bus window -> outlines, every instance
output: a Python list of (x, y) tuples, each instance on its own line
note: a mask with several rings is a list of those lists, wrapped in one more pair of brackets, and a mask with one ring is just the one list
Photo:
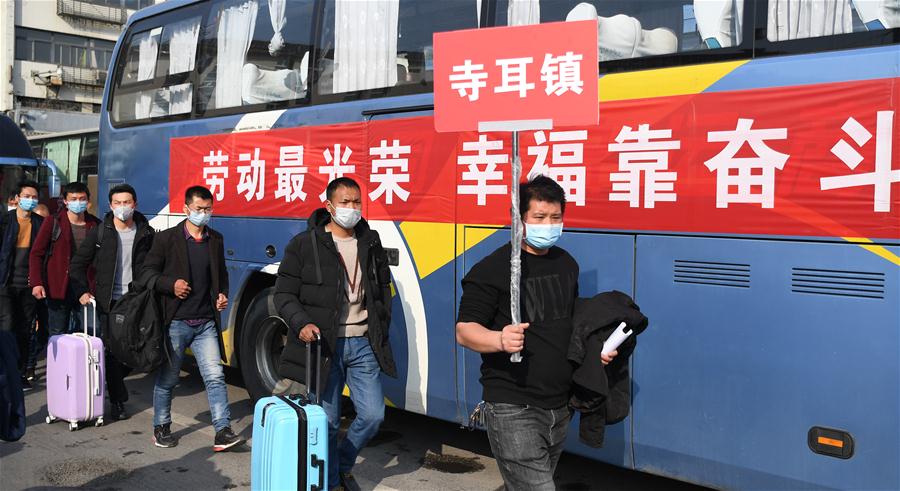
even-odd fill
[(382, 0), (363, 2), (352, 0), (327, 0), (319, 45), (319, 53), (316, 69), (316, 89), (319, 94), (330, 94), (406, 85), (426, 86), (432, 79), (432, 34), (438, 32), (477, 27), (477, 2), (472, 0), (421, 1), (413, 0)]
[(81, 149), (81, 137), (75, 138), (65, 138), (46, 142), (43, 148), (42, 158), (52, 160), (63, 175), (67, 181), (77, 179), (77, 166)]
[(312, 43), (314, 0), (227, 0), (213, 3), (204, 32), (206, 52), (200, 57), (206, 65), (200, 67), (203, 81), (198, 92), (204, 110), (219, 109), (283, 101), (302, 100), (307, 97), (308, 66)]
[(737, 46), (742, 42), (742, 20), (745, 0), (612, 0), (593, 0), (589, 1), (569, 0), (498, 0), (495, 15), (497, 25), (523, 25), (542, 22), (593, 20), (598, 23), (598, 50), (600, 62), (605, 61)]
[(797, 39), (821, 37), (860, 32), (882, 30), (900, 27), (900, 0), (833, 0), (829, 1), (769, 0), (767, 19), (767, 40), (772, 41), (783, 41)]
[(120, 84), (122, 86), (126, 86), (134, 84), (138, 82), (150, 80), (154, 78), (157, 62), (158, 47), (159, 39), (162, 29), (158, 28), (136, 34), (132, 38), (126, 52), (126, 57), (125, 67)]
[(164, 27), (160, 43), (156, 66), (156, 73), (171, 75), (193, 71), (195, 62), (201, 18), (199, 15)]
[(113, 122), (124, 122), (191, 113), (193, 105), (193, 86), (192, 79), (195, 65), (202, 18), (195, 7), (159, 17), (142, 21), (135, 26), (135, 33), (127, 37), (118, 71), (111, 109)]

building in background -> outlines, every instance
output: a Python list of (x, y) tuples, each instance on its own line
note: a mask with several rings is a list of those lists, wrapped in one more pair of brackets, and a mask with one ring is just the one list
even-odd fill
[[(115, 42), (129, 16), (138, 10), (163, 0), (0, 0), (0, 111), (9, 115), (28, 136), (97, 129), (103, 88)], [(73, 170), (70, 180), (77, 178), (77, 170)], [(69, 150), (79, 154), (80, 148)]]

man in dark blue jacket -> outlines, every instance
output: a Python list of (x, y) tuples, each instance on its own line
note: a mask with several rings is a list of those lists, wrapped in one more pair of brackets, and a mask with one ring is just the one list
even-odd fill
[(0, 330), (11, 331), (16, 334), (18, 354), (18, 366), (22, 376), (24, 389), (28, 391), (32, 387), (25, 375), (26, 369), (33, 371), (34, 367), (26, 367), (25, 362), (28, 356), (31, 331), (34, 327), (36, 307), (36, 301), (31, 292), (28, 279), (30, 250), (44, 218), (32, 212), (38, 204), (38, 184), (32, 181), (22, 181), (17, 186), (17, 208), (3, 213), (0, 222)]

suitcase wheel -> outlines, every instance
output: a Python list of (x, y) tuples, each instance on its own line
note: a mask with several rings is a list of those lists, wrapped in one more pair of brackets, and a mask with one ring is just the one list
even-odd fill
[(71, 422), (69, 424), (69, 429), (70, 431), (74, 431), (78, 429), (78, 423), (72, 422)]
[(95, 427), (100, 427), (104, 425), (104, 422), (102, 416), (100, 419), (99, 417), (95, 423)]
[(45, 421), (47, 424), (51, 424), (57, 419), (51, 416), (47, 416), (45, 420)]

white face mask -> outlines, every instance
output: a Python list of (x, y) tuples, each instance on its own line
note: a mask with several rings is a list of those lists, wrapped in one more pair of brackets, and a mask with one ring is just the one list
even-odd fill
[(17, 209), (17, 205), (8, 205), (7, 207), (7, 211), (11, 211)]
[(335, 223), (345, 229), (349, 230), (354, 228), (361, 218), (361, 211), (353, 208), (334, 207), (335, 213), (332, 214), (332, 218)]
[(116, 218), (123, 222), (127, 222), (133, 215), (134, 211), (134, 208), (130, 206), (122, 206), (113, 208), (113, 213)]

